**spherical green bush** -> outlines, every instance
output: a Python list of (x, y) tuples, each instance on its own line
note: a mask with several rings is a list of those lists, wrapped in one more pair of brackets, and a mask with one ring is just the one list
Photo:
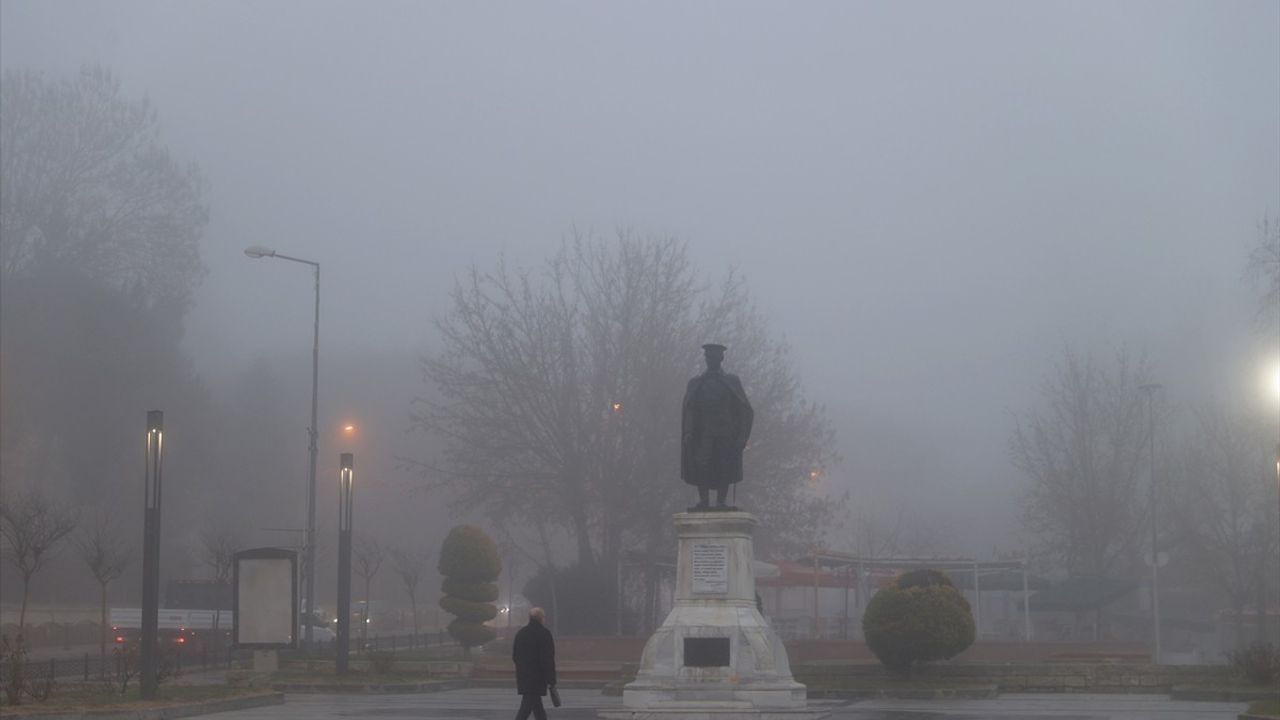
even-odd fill
[(501, 559), (496, 545), (484, 531), (470, 524), (453, 527), (442, 545), (438, 568), (444, 578), (442, 589), (445, 595), (439, 601), (439, 606), (457, 618), (448, 625), (449, 634), (466, 650), (490, 641), (496, 636), (495, 631), (483, 624), (497, 615), (497, 608), (491, 603), (499, 596), (495, 582), (501, 571)]
[[(887, 669), (896, 674), (909, 677), (913, 670), (937, 659), (950, 659), (971, 645), (975, 636), (975, 627), (968, 602), (942, 573), (927, 576), (912, 573), (878, 592), (869, 603), (863, 619), (863, 632), (868, 646)], [(904, 579), (908, 587), (901, 587)]]

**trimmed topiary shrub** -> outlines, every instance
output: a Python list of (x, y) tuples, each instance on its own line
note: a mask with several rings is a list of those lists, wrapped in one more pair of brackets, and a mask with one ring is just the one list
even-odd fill
[(932, 661), (954, 657), (972, 644), (975, 636), (975, 627), (970, 608), (966, 600), (945, 575), (936, 571), (914, 571), (901, 576), (892, 586), (881, 589), (870, 601), (863, 618), (863, 631), (869, 648), (889, 671), (909, 678), (913, 671)]
[(499, 596), (498, 587), (493, 583), (477, 583), (461, 581), (451, 577), (445, 577), (442, 586), (442, 592), (446, 595), (469, 599), (479, 602), (495, 602)]
[(484, 623), (497, 615), (497, 609), (492, 603), (499, 595), (495, 582), (501, 571), (501, 559), (496, 545), (484, 531), (471, 524), (453, 527), (442, 545), (437, 569), (444, 578), (442, 589), (444, 595), (439, 602), (440, 607), (456, 617), (447, 627), (449, 634), (467, 651), (495, 639), (496, 631)]

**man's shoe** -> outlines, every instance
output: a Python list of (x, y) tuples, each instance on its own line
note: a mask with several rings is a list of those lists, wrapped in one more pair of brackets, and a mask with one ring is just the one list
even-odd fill
[(700, 502), (694, 506), (692, 506), (687, 508), (687, 512), (692, 513), (702, 513), (709, 512), (711, 509), (707, 503), (703, 502)]

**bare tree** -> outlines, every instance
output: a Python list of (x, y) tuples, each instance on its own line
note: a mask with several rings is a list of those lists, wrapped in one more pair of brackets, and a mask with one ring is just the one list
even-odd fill
[(0, 502), (0, 538), (4, 541), (3, 554), (19, 571), (23, 584), (22, 600), (18, 628), (19, 637), (23, 632), (32, 579), (56, 556), (57, 545), (77, 526), (74, 511), (60, 503), (51, 499), (39, 489), (29, 489), (12, 494)]
[(390, 551), (396, 573), (402, 584), (411, 603), (413, 630), (415, 636), (420, 635), (420, 627), (418, 605), (418, 588), (424, 573), (430, 565), (430, 557), (427, 553), (409, 548), (397, 548)]
[(1149, 374), (1146, 363), (1119, 351), (1111, 367), (1103, 367), (1091, 356), (1081, 356), (1069, 348), (1042, 388), (1043, 405), (1020, 420), (1011, 442), (1012, 460), (1031, 483), (1022, 499), (1024, 526), (1039, 542), (1048, 559), (1072, 574), (1106, 577), (1124, 569), (1134, 560), (1146, 518), (1139, 493), (1146, 456), (1146, 404), (1139, 389)]
[[(241, 549), (239, 542), (234, 532), (224, 524), (218, 523), (206, 527), (199, 536), (199, 550), (202, 563), (208, 567), (211, 573), (213, 582), (220, 588), (229, 586), (232, 581), (236, 553)], [(217, 611), (214, 615), (213, 629), (218, 631), (222, 612)]]
[(209, 526), (199, 535), (201, 562), (209, 568), (214, 582), (219, 585), (228, 585), (231, 581), (234, 568), (234, 556), (241, 549), (236, 535), (225, 525), (218, 524)]
[(182, 321), (204, 273), (197, 248), (207, 220), (201, 173), (173, 156), (160, 140), (160, 121), (148, 100), (125, 96), (118, 79), (103, 68), (87, 67), (67, 75), (6, 68), (0, 81), (0, 344), (4, 349), (4, 392), (0, 399), (0, 455), (6, 458), (39, 445), (64, 469), (77, 503), (105, 502), (119, 493), (119, 479), (133, 477), (138, 457), (133, 437), (138, 420), (125, 420), (143, 398), (165, 397), (165, 407), (194, 419), (194, 406), (208, 402), (181, 347)]
[(654, 550), (671, 542), (669, 516), (682, 507), (686, 489), (679, 479), (679, 408), (687, 379), (702, 371), (700, 345), (714, 340), (730, 346), (726, 365), (743, 379), (756, 411), (756, 424), (745, 460), (746, 477), (737, 500), (762, 517), (760, 546), (780, 553), (815, 543), (835, 509), (809, 484), (810, 472), (834, 463), (833, 435), (822, 408), (804, 400), (783, 344), (771, 339), (740, 278), (731, 273), (719, 287), (708, 286), (694, 266), (683, 243), (671, 237), (646, 238), (621, 230), (613, 241), (577, 234), (538, 272), (511, 269), (501, 261), (491, 273), (475, 269), (453, 290), (451, 312), (439, 322), (444, 350), (423, 361), (424, 376), (439, 394), (419, 400), (415, 424), (445, 440), (442, 458), (421, 463), (426, 482), (447, 487), (464, 510), (482, 510), (501, 524), (533, 530), (533, 517), (563, 531), (576, 546), (578, 564), (598, 566), (612, 577), (623, 549), (639, 545)]
[(7, 280), (36, 263), (63, 259), (120, 287), (137, 287), (152, 300), (186, 306), (203, 272), (197, 245), (208, 215), (201, 201), (203, 180), (195, 166), (180, 166), (158, 142), (159, 120), (149, 102), (122, 99), (119, 82), (107, 69), (87, 66), (74, 76), (55, 79), (33, 71), (6, 70), (0, 89), (0, 173), (0, 276)]
[(364, 535), (357, 538), (353, 548), (353, 560), (356, 572), (364, 580), (364, 609), (362, 614), (361, 631), (361, 641), (362, 647), (367, 641), (367, 633), (370, 616), (371, 586), (373, 579), (377, 574), (384, 560), (386, 552), (384, 546), (375, 539)]
[[(1215, 409), (1198, 413), (1197, 431), (1182, 444), (1183, 449), (1177, 464), (1174, 518), (1192, 569), (1225, 595), (1236, 614), (1236, 647), (1245, 645), (1242, 624), (1244, 609), (1255, 598), (1259, 607), (1265, 607), (1266, 580), (1274, 553), (1274, 537), (1269, 528), (1274, 510), (1274, 458), (1270, 457), (1269, 433), (1263, 424)], [(1259, 633), (1265, 632), (1260, 612)]]
[(107, 665), (108, 625), (108, 586), (122, 574), (131, 560), (131, 553), (122, 540), (110, 514), (99, 511), (89, 526), (83, 528), (78, 543), (81, 558), (92, 573), (100, 588), (100, 647), (101, 672), (104, 678)]
[(852, 552), (862, 557), (875, 558), (937, 556), (947, 544), (946, 532), (934, 523), (923, 521), (918, 517), (909, 516), (905, 508), (900, 507), (896, 513), (887, 513), (865, 508), (856, 512), (851, 521), (852, 525), (849, 537)]
[(1262, 295), (1259, 301), (1259, 318), (1275, 320), (1280, 318), (1280, 221), (1266, 217), (1259, 223), (1257, 243), (1250, 253), (1247, 266), (1249, 274), (1262, 291)]

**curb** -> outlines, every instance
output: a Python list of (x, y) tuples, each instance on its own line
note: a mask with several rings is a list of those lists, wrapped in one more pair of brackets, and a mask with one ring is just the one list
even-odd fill
[(158, 707), (129, 709), (113, 709), (107, 708), (65, 712), (3, 712), (3, 718), (17, 720), (170, 720), (214, 713), (284, 704), (284, 694), (277, 692), (268, 692), (253, 695)]
[(807, 691), (807, 697), (811, 699), (838, 700), (892, 699), (923, 700), (962, 699), (993, 699), (999, 697), (1000, 693), (998, 686), (994, 685), (984, 686), (925, 688), (876, 688), (854, 689), (813, 689)]
[(1260, 700), (1267, 700), (1280, 699), (1280, 689), (1272, 689), (1264, 686), (1254, 687), (1225, 687), (1219, 688), (1174, 686), (1169, 693), (1171, 700), (1207, 701), (1222, 702), (1250, 702)]
[(277, 682), (270, 685), (273, 691), (300, 694), (405, 694), (432, 693), (450, 690), (464, 689), (469, 686), (466, 680), (444, 680), (440, 681), (405, 682), (395, 683), (337, 684)]
[[(398, 683), (372, 683), (343, 685), (316, 683), (301, 683), (279, 682), (271, 683), (270, 687), (275, 691), (300, 694), (425, 694), (453, 690), (479, 688), (510, 688), (512, 684), (509, 680), (465, 679), (427, 681)], [(567, 681), (558, 683), (557, 687), (569, 689), (600, 689), (605, 687), (606, 683), (602, 681)]]

